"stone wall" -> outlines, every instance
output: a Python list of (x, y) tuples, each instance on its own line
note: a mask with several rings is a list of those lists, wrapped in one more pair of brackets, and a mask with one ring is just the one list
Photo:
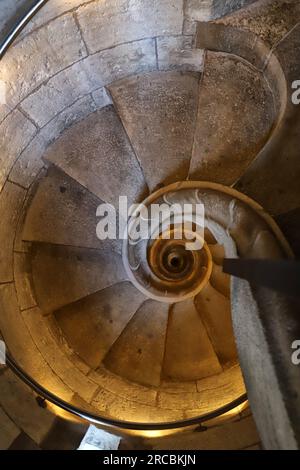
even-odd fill
[[(118, 79), (141, 72), (170, 69), (201, 71), (203, 63), (203, 51), (193, 49), (193, 35), (195, 31), (188, 28), (184, 20), (182, 0), (157, 0), (151, 3), (141, 0), (116, 0), (112, 2), (75, 0), (63, 2), (54, 0), (45, 5), (25, 28), (21, 35), (2, 60), (0, 74), (1, 86), (5, 92), (0, 105), (0, 168), (0, 190), (9, 174), (12, 181), (28, 187), (42, 165), (40, 158), (46, 146), (56, 138), (65, 127), (107, 103), (107, 99), (103, 87)], [(8, 136), (17, 134), (17, 140), (12, 142)], [(20, 158), (16, 168), (12, 170), (13, 164)]]

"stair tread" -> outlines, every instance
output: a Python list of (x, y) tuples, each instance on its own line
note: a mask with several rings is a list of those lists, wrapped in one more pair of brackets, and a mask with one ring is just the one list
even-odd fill
[(209, 283), (195, 299), (195, 304), (196, 308), (199, 313), (208, 333), (221, 364), (224, 365), (235, 362), (237, 359), (237, 354), (231, 317), (231, 307), (230, 300), (218, 292)]
[(189, 179), (211, 181), (227, 185), (231, 185), (241, 176), (267, 140), (273, 125), (275, 117), (272, 93), (262, 75), (244, 62), (234, 56), (227, 54), (208, 52), (207, 54), (199, 98), (198, 109), (198, 116)]
[(223, 267), (219, 265), (215, 264), (213, 264), (212, 274), (211, 275), (210, 282), (212, 286), (213, 287), (224, 296), (228, 298), (230, 298), (230, 276), (227, 274), (223, 272)]
[(51, 312), (59, 308), (76, 301), (82, 298), (126, 279), (126, 275), (124, 271), (121, 256), (113, 251), (99, 250), (43, 244), (35, 244), (32, 249), (31, 254), (31, 260), (33, 284), (37, 302), (39, 306), (44, 313)]
[(170, 72), (155, 72), (136, 76), (125, 79), (110, 85), (109, 89), (124, 126), (142, 166), (144, 174), (150, 190), (155, 189), (160, 184), (167, 184), (180, 180), (186, 179), (191, 156), (193, 137), (196, 119), (199, 84), (199, 74), (193, 73), (181, 73), (174, 71)]
[(74, 180), (55, 167), (50, 167), (46, 175), (40, 181), (36, 192), (27, 213), (22, 235), (23, 240), (28, 241), (33, 241), (56, 244), (99, 249), (108, 247), (120, 252), (120, 243), (116, 241), (110, 240), (101, 241), (97, 238), (96, 231), (96, 227), (99, 220), (96, 216), (97, 207), (103, 202), (88, 191)]
[(56, 311), (55, 316), (56, 320), (71, 348), (88, 364), (95, 369), (100, 366), (101, 362), (112, 345), (122, 332), (138, 308), (145, 299), (129, 282), (123, 282), (98, 292)]
[(163, 369), (164, 377), (173, 380), (196, 380), (222, 372), (221, 366), (214, 350), (203, 323), (201, 317), (195, 307), (192, 299), (174, 305), (170, 313), (166, 342), (166, 348)]
[(236, 184), (235, 188), (259, 202), (267, 211), (274, 215), (278, 215), (298, 208), (300, 199), (300, 187), (299, 183), (300, 173), (299, 145), (300, 135), (300, 106), (292, 103), (292, 95), (295, 91), (292, 87), (293, 82), (300, 78), (300, 64), (299, 60), (300, 48), (300, 25), (298, 25), (280, 43), (273, 52), (278, 59), (282, 67), (287, 81), (288, 101), (285, 114), (278, 130), (270, 143), (262, 152)]
[(165, 343), (165, 336), (168, 318), (169, 305), (150, 300), (147, 300), (139, 309), (120, 337), (113, 346), (107, 355), (104, 361), (105, 366), (113, 372), (129, 380), (143, 385), (160, 386), (161, 372)]
[(91, 114), (85, 119), (68, 129), (49, 149), (45, 156), (46, 160), (54, 164), (102, 200), (118, 207), (118, 196), (127, 196), (130, 204), (140, 202), (147, 193), (147, 189), (141, 169), (118, 116), (112, 106), (108, 106)]

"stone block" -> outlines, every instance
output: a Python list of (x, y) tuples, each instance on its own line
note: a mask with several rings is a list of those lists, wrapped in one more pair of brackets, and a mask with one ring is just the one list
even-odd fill
[(153, 445), (153, 449), (184, 450), (237, 450), (249, 447), (259, 442), (259, 438), (253, 419), (250, 417), (244, 420), (235, 422), (231, 422), (223, 426), (211, 428), (204, 432), (182, 434), (176, 437), (162, 438)]
[(0, 227), (0, 244), (1, 248), (0, 255), (0, 282), (8, 282), (13, 280), (13, 252), (14, 234), (15, 234), (20, 211), (26, 194), (25, 190), (7, 181), (0, 195), (0, 218), (1, 222)]
[(90, 2), (92, 0), (51, 0), (44, 5), (31, 20), (25, 27), (21, 32), (18, 38), (19, 40), (30, 34), (38, 28), (39, 28), (45, 24), (51, 22), (65, 13), (69, 11), (73, 11), (80, 6)]
[(0, 435), (0, 450), (5, 450), (9, 448), (10, 446), (20, 433), (20, 431), (16, 425), (15, 424), (4, 411), (1, 407), (0, 409), (0, 426), (1, 430)]
[(145, 40), (129, 44), (122, 45), (106, 51), (101, 52), (75, 64), (52, 78), (22, 102), (22, 107), (30, 117), (43, 126), (57, 115), (57, 114), (83, 96), (98, 89), (103, 86), (123, 77), (137, 73), (156, 69), (155, 40)]
[(208, 21), (225, 16), (253, 3), (256, 0), (231, 0), (227, 1), (221, 0), (187, 0), (185, 9), (185, 13), (188, 17), (198, 21)]
[(112, 101), (110, 96), (105, 87), (102, 87), (92, 93), (92, 96), (96, 105), (99, 109), (109, 105), (112, 104)]
[(18, 110), (15, 111), (8, 115), (7, 117), (0, 126), (0, 190), (1, 190), (10, 171), (15, 161), (21, 153), (26, 147), (37, 131), (36, 127)]
[(40, 131), (33, 139), (30, 143), (24, 150), (14, 164), (9, 175), (9, 180), (18, 184), (25, 188), (29, 188), (45, 164), (42, 160), (42, 157), (47, 147), (47, 142), (43, 137)]
[(129, 401), (131, 401), (149, 405), (154, 407), (156, 403), (157, 389), (149, 387), (144, 387), (136, 383), (130, 382), (125, 379), (121, 377), (111, 373), (102, 366), (95, 371), (90, 371), (89, 376), (104, 389), (116, 395)]
[(150, 2), (147, 0), (120, 0), (116, 1), (106, 0), (100, 0), (100, 1), (85, 5), (78, 9), (77, 14), (78, 20), (83, 33), (83, 36), (90, 53), (94, 53), (100, 50), (110, 48), (119, 44), (146, 38), (165, 35), (178, 35), (182, 33), (183, 17), (183, 0), (154, 0)]
[[(35, 394), (8, 369), (5, 373), (0, 375), (0, 402), (5, 411), (18, 427), (22, 430), (36, 442), (39, 443), (44, 439), (51, 427), (55, 419), (55, 416), (47, 410), (39, 407), (35, 399)], [(13, 435), (17, 434), (15, 427), (13, 430)], [(3, 427), (0, 434), (2, 435)]]
[(63, 354), (55, 340), (47, 323), (47, 319), (44, 318), (39, 308), (33, 308), (22, 312), (22, 315), (29, 331), (34, 341), (44, 358), (57, 376), (71, 389), (88, 402), (91, 400), (98, 387), (98, 385), (88, 378), (70, 362), (68, 358)]
[(108, 392), (103, 389), (101, 389), (94, 399), (92, 404), (95, 408), (104, 412), (111, 417), (117, 418), (122, 420), (140, 422), (150, 423), (168, 421), (174, 421), (183, 419), (183, 412), (180, 410), (167, 410), (132, 402), (126, 400)]
[(192, 42), (193, 38), (190, 36), (179, 36), (175, 37), (165, 37), (157, 38), (158, 66), (160, 70), (168, 70), (173, 69), (187, 71), (194, 71), (198, 72), (203, 70), (203, 63), (204, 51), (200, 49), (192, 49)]
[(80, 99), (57, 115), (39, 132), (28, 146), (22, 153), (15, 163), (9, 176), (10, 181), (16, 182), (24, 187), (28, 188), (32, 183), (44, 165), (42, 158), (48, 145), (59, 137), (68, 127), (82, 119), (92, 112), (96, 110), (97, 106), (91, 96), (88, 95)]
[(147, 193), (147, 189), (139, 163), (117, 114), (111, 105), (88, 116), (84, 121), (77, 124), (63, 134), (63, 136), (52, 145), (45, 158), (102, 200), (113, 205), (117, 210), (119, 202), (119, 196), (127, 196), (129, 206), (141, 200)]
[(18, 301), (21, 311), (36, 306), (36, 301), (33, 295), (32, 286), (31, 266), (30, 259), (27, 253), (14, 253), (14, 276)]
[(211, 19), (211, 15), (212, 5), (213, 0), (187, 0), (185, 4), (185, 14), (188, 19), (190, 19), (198, 21), (208, 21)]
[(154, 190), (160, 184), (168, 184), (186, 179), (189, 167), (197, 112), (197, 106), (199, 86), (199, 74), (186, 72), (187, 73), (172, 72), (160, 72), (138, 75), (112, 84), (109, 88), (116, 108), (121, 118), (132, 145), (141, 163), (145, 177), (150, 190)]
[[(0, 320), (0, 328), (8, 348), (13, 357), (22, 368), (41, 385), (64, 400), (69, 401), (72, 397), (73, 393), (53, 372), (49, 365), (44, 360), (33, 341), (28, 329), (22, 317), (18, 306), (14, 284), (2, 284), (0, 287), (0, 307), (1, 311)], [(6, 407), (2, 401), (3, 393), (3, 388), (1, 383), (0, 390), (0, 402), (6, 410)], [(33, 427), (38, 425), (34, 420), (30, 423)], [(15, 405), (20, 406), (17, 402)], [(16, 424), (19, 421), (15, 420)]]
[(76, 23), (72, 15), (68, 14), (63, 16), (39, 29), (13, 46), (1, 61), (0, 79), (6, 83), (7, 89), (7, 102), (9, 106), (14, 106), (21, 100), (50, 77), (54, 74), (76, 62), (86, 56), (86, 50)]

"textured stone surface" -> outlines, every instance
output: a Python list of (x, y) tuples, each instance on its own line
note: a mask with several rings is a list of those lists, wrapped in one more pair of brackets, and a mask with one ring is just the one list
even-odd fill
[(147, 193), (147, 189), (141, 168), (128, 140), (127, 136), (117, 115), (112, 107), (107, 107), (91, 115), (83, 121), (70, 129), (49, 149), (45, 158), (56, 165), (102, 200), (114, 205), (117, 211), (120, 196), (127, 196), (129, 206), (133, 203), (140, 202)]
[(195, 449), (202, 450), (234, 450), (243, 449), (259, 442), (260, 440), (252, 416), (243, 420), (226, 424), (226, 425), (220, 427), (216, 427), (200, 433), (189, 433), (175, 437), (163, 438), (158, 441), (152, 441), (153, 448), (156, 449), (181, 450), (191, 450)]
[(110, 248), (113, 244), (117, 248), (116, 242), (108, 240), (103, 242), (98, 239), (96, 235), (96, 228), (98, 221), (96, 214), (97, 207), (101, 202), (98, 198), (90, 193), (71, 178), (55, 168), (50, 168), (48, 174), (39, 183), (38, 189), (28, 210), (22, 236), (24, 240), (82, 247), (93, 248), (101, 248), (105, 242)]
[(26, 194), (25, 190), (11, 183), (7, 182), (4, 187), (0, 195), (0, 216), (1, 220), (0, 239), (1, 248), (0, 257), (0, 282), (13, 281), (13, 252), (14, 235), (15, 233), (20, 211)]
[(23, 310), (36, 306), (36, 301), (33, 292), (32, 287), (33, 289), (31, 270), (31, 264), (29, 255), (26, 253), (14, 253), (14, 276), (19, 307)]
[(145, 423), (160, 423), (166, 421), (175, 421), (183, 419), (184, 415), (181, 410), (173, 410), (161, 409), (151, 406), (143, 405), (140, 403), (136, 403), (119, 397), (104, 390), (101, 390), (97, 396), (96, 395), (92, 403), (95, 408), (103, 412), (110, 417), (117, 417), (122, 420), (126, 420)]
[(20, 34), (19, 38), (21, 39), (29, 34), (33, 31), (45, 24), (51, 22), (51, 21), (67, 12), (77, 8), (82, 5), (91, 1), (92, 0), (51, 0), (46, 3), (37, 13), (25, 27)]
[(233, 56), (214, 53), (208, 53), (201, 88), (199, 100), (199, 111), (189, 178), (212, 181), (228, 185), (232, 184), (241, 176), (267, 140), (275, 120), (273, 99), (267, 84), (261, 75)]
[(232, 392), (231, 401), (234, 399), (234, 395), (237, 396), (237, 394), (242, 395), (246, 393), (241, 370), (239, 365), (234, 365), (234, 366), (224, 370), (223, 372), (214, 376), (210, 377), (203, 378), (197, 382), (197, 390), (202, 393), (210, 394), (213, 390), (217, 392), (217, 390), (222, 391), (222, 389), (230, 390)]
[(271, 214), (276, 215), (299, 208), (300, 194), (300, 187), (299, 183), (300, 173), (300, 162), (298, 148), (298, 144), (300, 136), (300, 107), (292, 104), (291, 96), (293, 92), (292, 85), (293, 81), (299, 79), (300, 73), (299, 55), (300, 53), (300, 26), (298, 25), (278, 46), (274, 51), (282, 66), (286, 77), (288, 90), (288, 99), (284, 117), (270, 142), (248, 169), (246, 173), (236, 185), (237, 189), (245, 193), (259, 202)]
[(203, 58), (204, 52), (199, 49), (192, 49), (192, 37), (183, 37), (178, 36), (174, 37), (163, 37), (157, 38), (158, 66), (160, 70), (169, 70), (173, 69), (187, 71), (201, 72), (203, 69)]
[(240, 9), (245, 6), (249, 5), (256, 0), (232, 0), (228, 1), (218, 0), (187, 0), (185, 8), (185, 14), (190, 18), (200, 21), (207, 21), (218, 18)]
[(104, 389), (116, 395), (129, 401), (131, 401), (149, 405), (152, 406), (156, 406), (157, 390), (148, 386), (146, 387), (129, 381), (122, 377), (116, 375), (112, 373), (102, 366), (95, 371), (90, 371), (89, 376)]
[(17, 109), (4, 120), (0, 126), (0, 163), (1, 167), (0, 174), (0, 188), (1, 190), (10, 170), (13, 165), (15, 160), (21, 153), (33, 137), (37, 131), (36, 127), (21, 113)]
[(209, 22), (203, 22), (198, 24), (196, 40), (196, 48), (207, 49), (210, 51), (223, 52), (235, 55), (245, 59), (258, 69), (262, 71), (270, 57), (270, 48), (252, 32), (217, 23)]
[[(75, 123), (81, 120), (98, 108), (102, 107), (100, 101), (97, 105), (95, 100), (89, 95), (79, 99), (72, 105), (64, 110), (56, 116), (46, 125), (42, 129), (22, 153), (15, 163), (9, 175), (9, 179), (25, 187), (29, 187), (32, 183), (44, 164), (42, 157), (45, 152), (48, 145), (60, 136), (64, 131)], [(44, 117), (38, 124), (43, 125)], [(47, 120), (47, 112), (46, 117)]]
[(185, 15), (190, 19), (200, 21), (208, 21), (213, 18), (211, 18), (212, 8), (212, 4), (213, 0), (187, 0), (185, 4)]
[(180, 380), (193, 380), (216, 374), (222, 370), (220, 364), (199, 314), (195, 308), (192, 300), (173, 305), (170, 315), (166, 340), (166, 348), (163, 369), (164, 377)]
[[(56, 109), (53, 113), (51, 108), (45, 110), (43, 114), (39, 113), (39, 108), (37, 114), (33, 108), (27, 109), (40, 127), (45, 126), (40, 133), (47, 141), (55, 140), (63, 131), (82, 119), (97, 109), (98, 107), (93, 99), (89, 94), (77, 100), (70, 106), (65, 109)], [(64, 104), (64, 97), (60, 103)], [(26, 103), (23, 107), (26, 108)], [(55, 111), (57, 114), (53, 115)]]
[(84, 38), (90, 53), (94, 53), (99, 50), (112, 47), (118, 44), (146, 38), (164, 35), (181, 34), (182, 30), (183, 16), (183, 0), (155, 0), (150, 3), (144, 0), (121, 0), (115, 1), (101, 0), (84, 6), (77, 11), (78, 20), (82, 30)]
[(103, 290), (55, 312), (56, 319), (67, 340), (74, 351), (92, 367), (97, 368), (100, 364), (103, 358), (114, 342), (118, 337), (138, 308), (144, 298), (130, 283), (121, 283)]
[(237, 340), (238, 350), (250, 404), (265, 449), (298, 449), (300, 440), (299, 415), (299, 370), (291, 361), (291, 345), (299, 331), (299, 303), (281, 295), (275, 291), (257, 286), (252, 288), (247, 281), (233, 278), (233, 298), (232, 313), (234, 329)]
[(98, 88), (129, 75), (145, 71), (156, 69), (155, 40), (148, 39), (127, 44), (121, 45), (88, 57), (54, 76), (46, 83), (22, 102), (22, 107), (32, 118), (42, 122), (47, 122), (66, 107), (69, 106), (81, 97), (98, 89)]
[(40, 133), (38, 133), (29, 144), (26, 148), (21, 154), (14, 164), (9, 175), (9, 180), (16, 183), (28, 189), (33, 182), (38, 174), (45, 164), (42, 160), (42, 157), (47, 147), (47, 143)]
[(153, 189), (160, 183), (166, 184), (186, 178), (190, 161), (197, 109), (199, 75), (195, 74), (172, 72), (160, 72), (137, 76), (112, 85), (110, 89), (114, 103), (125, 127), (128, 135), (141, 163), (148, 186)]
[[(78, 29), (74, 19), (72, 15), (65, 15), (54, 22), (44, 26), (22, 41), (12, 47), (7, 55), (5, 55), (1, 62), (0, 79), (4, 80), (7, 86), (7, 102), (11, 105), (15, 105), (29, 93), (39, 86), (42, 82), (50, 77), (59, 71), (86, 56), (86, 51)], [(22, 71), (22, 79), (19, 81), (20, 71)]]
[(67, 401), (71, 399), (72, 395), (71, 391), (53, 372), (49, 365), (45, 362), (38, 349), (34, 343), (26, 325), (22, 317), (18, 305), (14, 285), (12, 284), (0, 285), (0, 306), (1, 310), (0, 323), (0, 328), (9, 350), (13, 357), (22, 368), (40, 384), (49, 390), (56, 393), (59, 397)]
[(231, 309), (230, 300), (219, 293), (208, 284), (202, 292), (195, 298), (195, 304), (209, 335), (220, 362), (223, 365), (237, 361), (237, 355), (231, 318)]
[(224, 296), (228, 298), (230, 297), (230, 276), (227, 274), (223, 273), (223, 269), (222, 266), (217, 266), (219, 265), (214, 264), (210, 280), (210, 282), (213, 288), (214, 288)]
[(112, 104), (112, 102), (111, 98), (108, 93), (105, 87), (103, 87), (96, 90), (92, 93), (92, 96), (97, 107), (98, 108), (102, 108), (104, 107)]
[(87, 377), (78, 369), (73, 365), (60, 349), (51, 332), (45, 318), (43, 318), (42, 313), (38, 307), (21, 312), (25, 323), (26, 324), (34, 341), (45, 360), (49, 365), (57, 376), (72, 390), (78, 393), (78, 395), (88, 402), (91, 400), (98, 387), (99, 386)]
[(35, 442), (39, 443), (44, 438), (54, 422), (55, 416), (51, 414), (48, 410), (39, 407), (35, 399), (35, 394), (8, 369), (5, 373), (0, 375), (0, 402), (5, 411), (18, 427), (26, 432)]
[(11, 444), (16, 439), (20, 432), (18, 428), (15, 424), (4, 411), (1, 407), (0, 409), (0, 424), (1, 428), (0, 439), (0, 450), (4, 450), (8, 449)]
[(300, 4), (296, 1), (276, 1), (269, 2), (258, 2), (249, 9), (242, 10), (232, 15), (218, 21), (223, 24), (232, 26), (252, 32), (258, 36), (271, 47), (278, 43), (300, 20)]
[(115, 343), (105, 358), (104, 363), (109, 370), (134, 382), (146, 385), (159, 386), (161, 378), (161, 371), (164, 354), (165, 344), (165, 337), (168, 318), (169, 305), (149, 300), (141, 306), (125, 329), (120, 337)]
[(123, 280), (126, 279), (121, 258), (121, 256), (109, 250), (102, 250), (102, 251), (44, 244), (36, 244), (32, 249), (30, 254), (31, 260), (33, 284), (37, 302), (44, 313), (50, 312), (55, 310)]

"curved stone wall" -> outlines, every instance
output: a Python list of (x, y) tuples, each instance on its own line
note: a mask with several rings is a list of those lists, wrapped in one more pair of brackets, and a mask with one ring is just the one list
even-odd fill
[[(3, 248), (0, 255), (0, 305), (1, 311), (0, 328), (13, 355), (35, 379), (67, 401), (115, 417), (144, 421), (178, 420), (204, 412), (207, 408), (199, 409), (199, 393), (203, 393), (203, 400), (212, 399), (211, 384), (188, 384), (181, 395), (167, 390), (158, 395), (156, 391), (137, 386), (135, 391), (131, 383), (127, 390), (122, 380), (122, 390), (117, 377), (93, 372), (69, 349), (56, 325), (39, 310), (32, 295), (27, 255), (29, 246), (21, 240), (23, 218), (33, 192), (35, 181), (43, 174), (44, 164), (42, 157), (47, 147), (59, 137), (64, 130), (94, 111), (111, 103), (105, 87), (116, 80), (139, 73), (175, 69), (201, 72), (203, 67), (203, 50), (195, 48), (195, 20), (210, 20), (213, 2), (202, 2), (209, 10), (203, 11), (195, 1), (156, 0), (150, 4), (145, 0), (92, 1), (74, 0), (59, 1), (53, 0), (48, 3), (25, 29), (1, 62), (0, 79), (6, 90), (5, 98), (0, 105), (0, 207), (1, 221), (0, 240)], [(228, 370), (227, 378), (216, 391), (214, 407), (222, 406), (222, 388), (234, 385), (233, 396), (244, 391), (242, 378), (237, 367)]]

